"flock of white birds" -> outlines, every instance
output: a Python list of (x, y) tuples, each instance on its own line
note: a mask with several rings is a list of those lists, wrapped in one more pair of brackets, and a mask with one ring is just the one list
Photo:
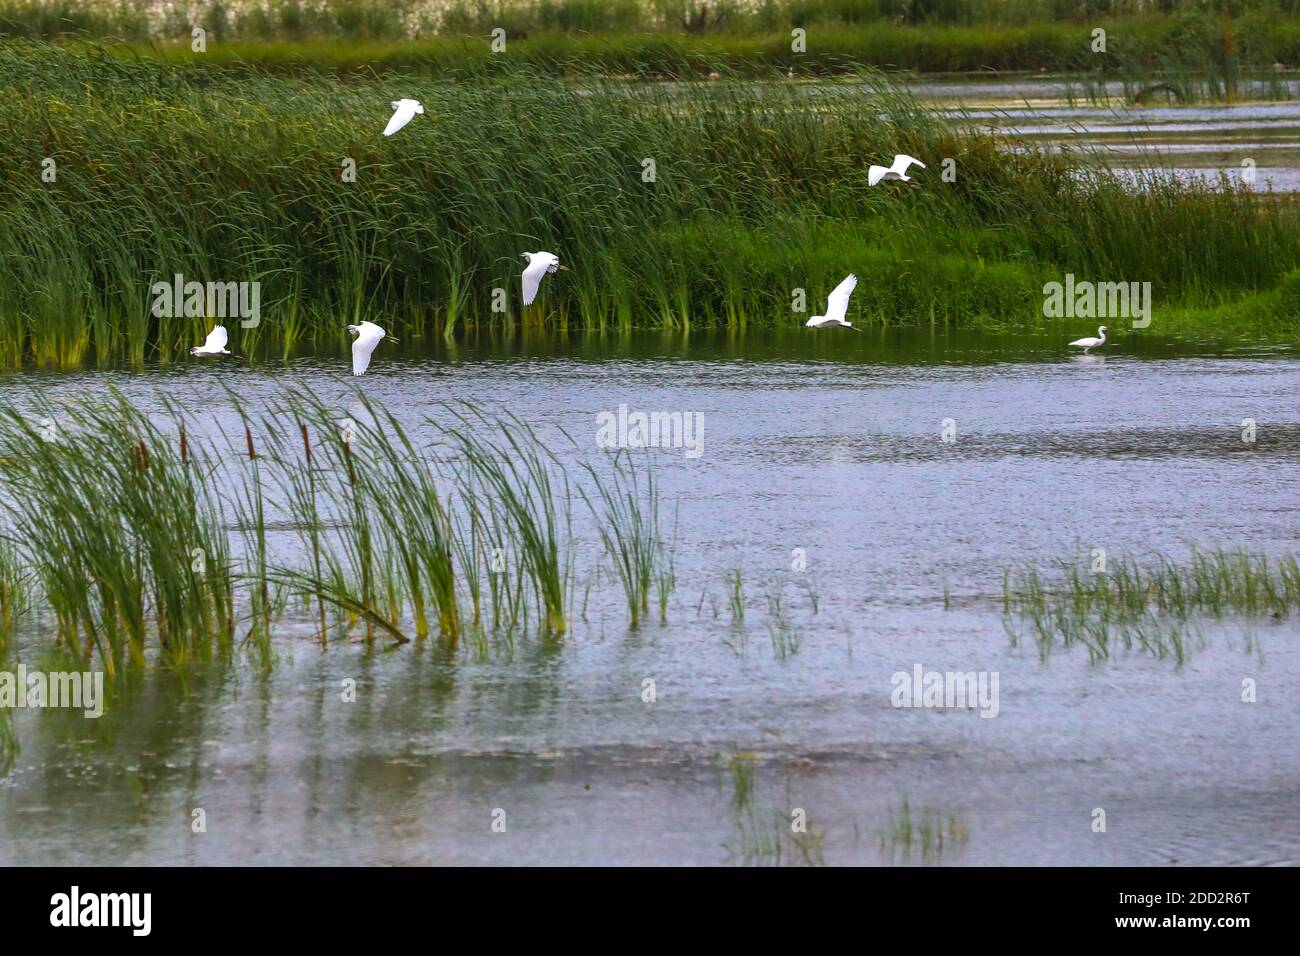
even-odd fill
[[(856, 275), (850, 273), (828, 296), (825, 314), (811, 317), (806, 323), (806, 327), (819, 329), (841, 327), (860, 332), (846, 318), (850, 297), (858, 282)], [(534, 302), (544, 276), (565, 268), (554, 253), (539, 251), (520, 253), (527, 263), (521, 275), (523, 304), (526, 308)], [(352, 346), (353, 375), (362, 376), (369, 367), (372, 354), (383, 340), (397, 341), (376, 323), (365, 321), (357, 325), (347, 325), (347, 331), (356, 336)], [(909, 155), (897, 154), (889, 167), (871, 165), (867, 173), (870, 187), (887, 180), (912, 181), (906, 171), (914, 165), (922, 169), (927, 168), (925, 163)], [(383, 132), (383, 136), (390, 136), (405, 127), (418, 115), (426, 115), (423, 105), (416, 99), (400, 99), (391, 103), (393, 114)], [(228, 334), (224, 326), (218, 325), (211, 330), (203, 345), (191, 349), (193, 356), (232, 355), (227, 348)], [(1105, 343), (1106, 327), (1100, 327), (1098, 338), (1082, 338), (1069, 344), (1074, 347), (1082, 348), (1085, 354)]]

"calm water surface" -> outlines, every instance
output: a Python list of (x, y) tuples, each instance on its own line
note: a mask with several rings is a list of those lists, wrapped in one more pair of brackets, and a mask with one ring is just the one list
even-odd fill
[[(1285, 72), (1242, 84), (1233, 103), (1208, 101), (1184, 105), (1152, 94), (1143, 104), (1131, 103), (1119, 82), (1085, 87), (1081, 81), (1067, 77), (1012, 75), (987, 79), (897, 76), (897, 81), (928, 104), (948, 111), (955, 124), (992, 132), (1015, 144), (1044, 148), (1095, 151), (1122, 176), (1133, 176), (1134, 170), (1154, 166), (1186, 179), (1241, 182), (1259, 192), (1300, 193), (1300, 78)], [(807, 83), (811, 95), (842, 92), (851, 84)]]
[[(600, 337), (478, 343), (422, 355), (383, 347), (360, 386), (413, 424), (456, 398), (512, 411), (557, 438), (561, 427), (593, 453), (597, 414), (619, 407), (703, 414), (704, 454), (689, 460), (679, 448), (653, 451), (665, 501), (676, 505), (676, 588), (666, 622), (629, 631), (616, 592), (597, 595), (561, 650), (522, 641), (512, 656), (446, 658), (433, 646), (337, 643), (322, 651), (306, 626), (281, 628), (278, 665), (267, 675), (244, 661), (138, 675), (101, 721), (19, 711), (15, 722), (23, 751), (0, 785), (0, 864), (106, 863), (297, 864), (549, 863), (1300, 864), (1300, 624), (1295, 619), (1204, 623), (1203, 645), (1183, 667), (1132, 652), (1092, 666), (1083, 650), (1059, 651), (1043, 664), (1032, 643), (1012, 647), (1001, 615), (1002, 573), (1008, 565), (1078, 559), (1103, 546), (1112, 560), (1222, 545), (1279, 554), (1295, 548), (1300, 527), (1300, 354), (1292, 350), (1120, 336), (1097, 357), (1070, 356), (1060, 344), (1090, 328), (1033, 337), (909, 332)], [(74, 402), (114, 385), (146, 405), (165, 392), (215, 422), (234, 422), (227, 386), (253, 406), (272, 403), (286, 382), (304, 382), (347, 412), (357, 397), (341, 355), (267, 366), (189, 362), (167, 369), (0, 376), (0, 399), (22, 404), (34, 389)], [(892, 674), (923, 669), (999, 672), (999, 715), (891, 707)], [(944, 847), (907, 845), (896, 835), (905, 800), (911, 817), (944, 820)], [(743, 566), (747, 607), (743, 627), (730, 621), (723, 575)], [(773, 647), (774, 595), (800, 648), (783, 658)], [(1257, 443), (1241, 443), (1242, 418), (1257, 421)], [(1258, 703), (1241, 702), (1242, 679), (1257, 681)], [(790, 832), (794, 809), (807, 812), (808, 833)], [(206, 811), (207, 833), (190, 832), (193, 809)], [(343, 679), (357, 680), (358, 701), (341, 701)], [(1092, 832), (1093, 809), (1106, 810), (1107, 832)], [(20, 653), (30, 665), (41, 659), (29, 635)], [(805, 549), (807, 571), (791, 570), (794, 548)], [(656, 702), (642, 702), (644, 679), (655, 680)], [(940, 440), (945, 418), (955, 422), (956, 442)], [(505, 811), (506, 833), (491, 830), (496, 809)]]

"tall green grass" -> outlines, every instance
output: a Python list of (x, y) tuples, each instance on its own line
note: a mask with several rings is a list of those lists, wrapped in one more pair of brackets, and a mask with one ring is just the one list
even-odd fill
[[(195, 53), (187, 40), (176, 44), (131, 44), (110, 48), (115, 56), (161, 60), (201, 70), (262, 71), (277, 73), (390, 74), (481, 76), (499, 73), (503, 61), (557, 76), (607, 75), (665, 79), (715, 76), (756, 79), (848, 76), (865, 67), (924, 74), (1041, 72), (1121, 81), (1135, 100), (1156, 82), (1175, 84), (1209, 99), (1290, 98), (1279, 83), (1269, 95), (1247, 84), (1247, 80), (1265, 81), (1277, 63), (1294, 68), (1300, 53), (1300, 27), (1293, 22), (1261, 19), (1225, 23), (1209, 16), (1171, 20), (1095, 21), (1021, 26), (946, 26), (902, 27), (890, 23), (809, 28), (807, 50), (793, 52), (789, 27), (756, 34), (706, 35), (621, 32), (596, 34), (530, 33), (507, 41), (508, 56), (492, 52), (488, 34), (408, 41), (233, 41)], [(1091, 51), (1093, 29), (1107, 29), (1107, 50), (1102, 54)]]
[(59, 636), (71, 651), (97, 655), (111, 676), (126, 658), (141, 663), (151, 634), (175, 660), (231, 640), (228, 627), (232, 569), (217, 496), (209, 471), (200, 464), (201, 445), (176, 433), (169, 433), (117, 396), (101, 404), (57, 406), (45, 404), (21, 412), (11, 407), (0, 412), (0, 485), (15, 504), (7, 535), (23, 564), (33, 571)]
[[(620, 541), (659, 527), (659, 497), (621, 457), (572, 471), (530, 427), (512, 416), (489, 416), (473, 406), (451, 405), (413, 431), (391, 412), (359, 396), (349, 419), (309, 390), (293, 389), (264, 410), (241, 409), (236, 431), (203, 433), (177, 405), (150, 414), (113, 393), (103, 401), (54, 406), (39, 400), (0, 412), (0, 491), (10, 517), (0, 532), (0, 655), (17, 630), (47, 631), (68, 653), (100, 662), (110, 675), (158, 656), (176, 665), (196, 656), (245, 652), (269, 666), (281, 628), (314, 629), (323, 644), (342, 639), (417, 641), (435, 636), (452, 651), (468, 633), (477, 647), (512, 646), (519, 637), (561, 640), (570, 628), (575, 558), (572, 501), (621, 501), (624, 510), (591, 516)], [(629, 608), (632, 625), (639, 622), (645, 605)], [(31, 612), (48, 606), (50, 621)]]
[[(850, 270), (861, 276), (853, 318), (890, 323), (1038, 322), (1043, 282), (1066, 271), (1104, 281), (1152, 281), (1158, 302), (1194, 308), (1269, 289), (1300, 262), (1300, 219), (1239, 189), (1181, 184), (1152, 173), (1139, 189), (1123, 185), (1088, 160), (1033, 153), (1010, 155), (985, 136), (955, 133), (949, 122), (868, 71), (843, 88), (810, 92), (791, 84), (566, 82), (512, 67), (473, 82), (216, 76), (16, 41), (0, 46), (0, 177), (0, 361), (4, 364), (183, 360), (214, 319), (154, 319), (149, 286), (179, 273), (199, 281), (260, 281), (261, 326), (248, 330), (227, 319), (236, 353), (286, 356), (300, 346), (346, 349), (346, 324), (371, 317), (400, 337), (447, 335), (474, 325), (509, 328), (525, 320), (518, 299), (520, 251), (547, 248), (572, 268), (548, 278), (526, 321), (568, 327), (802, 324), (808, 314), (791, 311), (793, 289), (805, 289), (810, 309)], [(897, 151), (923, 157), (932, 165), (915, 188), (867, 187), (869, 162)], [(428, 113), (389, 140), (379, 135), (396, 96), (418, 96)], [(956, 161), (956, 182), (939, 178), (944, 157)], [(40, 177), (46, 157), (58, 164), (55, 183)], [(506, 291), (506, 312), (493, 311), (495, 288)], [(642, 179), (645, 159), (655, 160), (654, 182)], [(340, 175), (354, 161), (356, 182)]]
[[(204, 27), (218, 58), (236, 54), (284, 64), (303, 54), (284, 50), (283, 44), (333, 40), (335, 64), (365, 56), (372, 67), (445, 64), (449, 60), (487, 62), (487, 36), (501, 28), (521, 55), (535, 62), (570, 63), (570, 68), (654, 68), (678, 54), (691, 53), (715, 67), (741, 68), (783, 56), (810, 69), (837, 69), (839, 60), (916, 69), (1060, 69), (1085, 57), (1090, 29), (1102, 24), (1123, 43), (1180, 53), (1178, 30), (1187, 22), (1213, 24), (1245, 52), (1281, 58), (1277, 41), (1298, 9), (1295, 0), (1184, 0), (1178, 7), (1144, 0), (767, 0), (473, 0), (432, 4), (422, 0), (341, 0), (309, 5), (297, 0), (200, 0), (182, 5), (143, 0), (0, 0), (0, 34), (21, 37), (96, 37), (190, 42), (192, 26)], [(808, 30), (808, 50), (795, 57), (790, 51), (790, 29)], [(412, 40), (420, 49), (401, 49)]]
[[(586, 498), (607, 554), (611, 557), (617, 577), (623, 589), (632, 625), (637, 626), (648, 612), (652, 588), (658, 585), (661, 621), (665, 616), (668, 597), (674, 585), (670, 554), (659, 523), (659, 493), (653, 471), (645, 471), (643, 488), (634, 460), (625, 457), (616, 459), (616, 465), (626, 464), (626, 469), (616, 467), (611, 482), (593, 481), (595, 492)], [(595, 478), (594, 467), (589, 465), (589, 473)]]

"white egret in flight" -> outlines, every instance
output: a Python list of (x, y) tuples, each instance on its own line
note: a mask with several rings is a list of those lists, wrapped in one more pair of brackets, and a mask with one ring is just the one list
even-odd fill
[(372, 322), (366, 321), (358, 325), (347, 325), (348, 332), (358, 335), (352, 344), (353, 366), (353, 374), (359, 376), (364, 374), (369, 366), (372, 353), (380, 342), (386, 338), (394, 342), (399, 341), (385, 333), (384, 329)]
[(869, 186), (875, 186), (882, 180), (895, 180), (910, 181), (911, 177), (906, 174), (910, 165), (914, 164), (923, 169), (927, 168), (925, 164), (913, 157), (903, 154), (896, 154), (893, 163), (889, 168), (876, 165), (869, 166)]
[(208, 334), (203, 345), (192, 348), (190, 353), (195, 356), (204, 356), (222, 354), (232, 354), (226, 347), (228, 340), (228, 333), (223, 325), (216, 325)]
[(403, 99), (390, 102), (394, 112), (385, 129), (383, 135), (390, 136), (408, 124), (416, 114), (424, 114), (424, 108), (416, 99)]
[(856, 275), (850, 274), (828, 296), (827, 306), (825, 315), (811, 317), (806, 323), (807, 327), (818, 328), (841, 327), (854, 328), (850, 322), (844, 321), (850, 297), (858, 281)]
[(558, 257), (551, 253), (543, 251), (532, 253), (525, 252), (521, 254), (529, 263), (522, 272), (522, 283), (523, 301), (525, 306), (531, 305), (537, 294), (541, 280), (545, 274), (553, 273), (560, 269), (568, 269), (560, 265)]
[(1105, 344), (1107, 327), (1102, 326), (1098, 328), (1099, 337), (1083, 337), (1068, 344), (1073, 347), (1078, 347), (1083, 349), (1083, 354), (1088, 354), (1090, 348), (1099, 347)]

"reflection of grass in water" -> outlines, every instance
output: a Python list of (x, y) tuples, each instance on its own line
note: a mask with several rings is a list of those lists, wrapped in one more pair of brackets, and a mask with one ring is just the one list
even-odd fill
[(896, 810), (888, 809), (888, 826), (880, 832), (879, 838), (881, 851), (894, 859), (909, 860), (914, 851), (918, 852), (923, 862), (937, 861), (947, 850), (964, 847), (969, 839), (969, 828), (957, 814), (950, 812), (946, 816), (929, 808), (923, 808), (918, 815), (914, 814), (905, 796)]
[(13, 730), (13, 715), (11, 710), (5, 708), (0, 711), (0, 775), (7, 774), (11, 768), (19, 750), (19, 746)]
[(748, 866), (761, 865), (824, 865), (823, 847), (824, 836), (817, 831), (811, 820), (805, 818), (797, 830), (793, 810), (779, 809), (760, 796), (755, 767), (756, 755), (751, 753), (736, 753), (729, 758), (728, 765), (731, 788), (730, 812), (737, 835), (735, 845), (723, 843), (729, 861)]
[(0, 661), (3, 660), (18, 619), (27, 612), (31, 595), (27, 572), (21, 564), (16, 548), (8, 539), (0, 538)]
[(1056, 644), (1066, 647), (1083, 644), (1094, 662), (1107, 659), (1116, 644), (1183, 663), (1195, 647), (1204, 646), (1198, 619), (1220, 619), (1230, 616), (1281, 620), (1300, 608), (1300, 563), (1290, 554), (1277, 558), (1236, 550), (1193, 551), (1189, 559), (1181, 563), (1160, 555), (1149, 568), (1134, 560), (1111, 561), (1105, 573), (1083, 572), (1080, 562), (1062, 562), (1060, 578), (1047, 582), (1036, 568), (1004, 572), (1003, 597), (1004, 621), (1013, 642), (1018, 642), (1023, 631), (1029, 631), (1044, 661)]

